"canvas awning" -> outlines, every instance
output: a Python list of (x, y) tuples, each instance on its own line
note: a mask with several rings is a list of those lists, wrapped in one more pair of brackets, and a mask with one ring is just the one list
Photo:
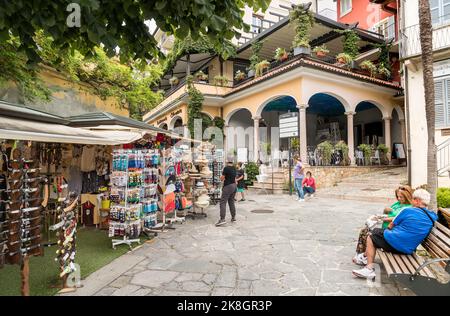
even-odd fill
[(142, 138), (144, 132), (132, 131), (93, 131), (71, 127), (60, 124), (55, 124), (18, 119), (6, 117), (0, 117), (0, 139), (27, 140), (31, 141), (55, 143), (89, 144), (102, 145), (116, 145), (130, 143)]

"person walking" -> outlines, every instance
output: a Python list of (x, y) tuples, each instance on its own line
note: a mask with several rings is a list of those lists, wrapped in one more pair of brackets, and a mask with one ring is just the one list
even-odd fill
[(245, 201), (245, 197), (244, 193), (245, 189), (245, 170), (244, 170), (242, 162), (239, 162), (237, 166), (237, 175), (236, 179), (237, 189), (237, 193), (240, 193), (241, 198), (238, 202)]
[(227, 202), (230, 209), (231, 217), (231, 221), (234, 222), (236, 221), (235, 197), (237, 185), (236, 184), (236, 169), (234, 166), (232, 158), (228, 158), (227, 165), (223, 170), (221, 178), (220, 178), (223, 183), (222, 194), (220, 202), (220, 218), (216, 225), (217, 226), (222, 226), (226, 224), (225, 218), (226, 216), (226, 208)]
[(294, 159), (295, 163), (294, 172), (294, 186), (297, 191), (298, 195), (298, 201), (300, 202), (304, 202), (303, 180), (304, 178), (304, 167), (299, 156), (295, 156)]

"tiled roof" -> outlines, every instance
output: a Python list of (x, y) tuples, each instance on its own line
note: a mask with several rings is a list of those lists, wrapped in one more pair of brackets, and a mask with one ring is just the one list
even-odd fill
[(223, 97), (225, 97), (232, 94), (271, 78), (277, 76), (290, 70), (295, 68), (302, 67), (309, 67), (319, 69), (330, 72), (365, 81), (399, 90), (402, 89), (401, 86), (392, 82), (375, 78), (365, 75), (353, 72), (334, 65), (316, 61), (306, 58), (300, 58), (298, 59), (294, 59), (271, 70), (262, 76), (249, 81), (237, 86), (230, 92)]

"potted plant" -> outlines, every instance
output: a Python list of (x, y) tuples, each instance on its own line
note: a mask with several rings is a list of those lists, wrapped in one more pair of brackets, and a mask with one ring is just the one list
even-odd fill
[(358, 147), (359, 150), (363, 152), (364, 160), (365, 158), (366, 163), (369, 162), (372, 155), (372, 149), (371, 145), (367, 144), (360, 144)]
[(342, 42), (343, 48), (343, 53), (347, 54), (347, 55), (351, 56), (351, 60), (348, 64), (351, 68), (355, 68), (355, 65), (354, 60), (359, 54), (359, 46), (358, 44), (360, 40), (360, 38), (354, 29), (347, 29), (345, 30), (334, 30), (337, 32), (343, 34), (343, 38)]
[(270, 67), (270, 63), (266, 60), (264, 60), (256, 64), (255, 71), (255, 77), (259, 77), (263, 75), (264, 71)]
[(336, 56), (336, 58), (338, 63), (344, 65), (350, 65), (353, 60), (353, 56), (352, 58), (349, 54), (343, 53), (341, 53)]
[(262, 41), (257, 41), (253, 43), (251, 47), (252, 51), (252, 54), (249, 59), (250, 61), (250, 65), (248, 69), (248, 77), (252, 77), (255, 75), (256, 67), (256, 66), (261, 60), (259, 56), (259, 54), (262, 48), (264, 42)]
[(326, 48), (325, 44), (324, 44), (320, 46), (316, 46), (313, 50), (317, 57), (325, 57), (329, 52), (330, 51)]
[(377, 72), (377, 68), (373, 62), (368, 60), (365, 60), (359, 65), (361, 69), (365, 70), (369, 72), (371, 77), (373, 77), (375, 76)]
[(328, 165), (331, 164), (331, 160), (333, 152), (333, 146), (329, 141), (325, 141), (317, 145), (317, 148), (320, 150), (322, 157), (324, 165)]
[(349, 149), (347, 144), (343, 141), (340, 141), (335, 145), (335, 149), (342, 152), (343, 158), (343, 165), (348, 165), (349, 163)]
[(170, 82), (171, 87), (177, 86), (179, 82), (179, 79), (175, 76), (173, 76), (173, 77), (169, 79), (169, 84)]
[(287, 51), (283, 48), (278, 47), (275, 52), (275, 59), (280, 62), (283, 62), (287, 60), (289, 56), (288, 55)]
[(222, 76), (218, 75), (214, 77), (214, 85), (219, 86), (227, 86), (228, 84), (228, 78), (224, 76)]
[(383, 160), (384, 161), (389, 161), (387, 156), (389, 151), (389, 148), (384, 144), (380, 144), (377, 146), (377, 150), (380, 152), (380, 156)]
[(391, 75), (391, 71), (384, 66), (382, 65), (380, 65), (378, 69), (378, 74), (379, 74), (385, 79), (390, 79)]
[(294, 24), (295, 32), (295, 36), (293, 41), (294, 55), (295, 56), (302, 54), (309, 55), (311, 53), (309, 41), (310, 41), (310, 31), (314, 24), (314, 18), (313, 14), (309, 10), (310, 5), (302, 5), (294, 6), (290, 13), (290, 23)]
[(242, 81), (246, 79), (246, 74), (240, 70), (238, 70), (235, 74), (234, 80), (235, 79), (237, 81)]
[(207, 83), (208, 77), (209, 76), (204, 73), (204, 72), (200, 70), (201, 71), (199, 71), (195, 74), (195, 78), (196, 78), (198, 82), (203, 83)]

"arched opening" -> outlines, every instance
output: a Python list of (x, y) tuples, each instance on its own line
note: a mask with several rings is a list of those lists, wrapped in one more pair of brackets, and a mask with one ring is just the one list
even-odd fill
[(168, 130), (168, 124), (166, 123), (161, 123), (163, 124), (159, 125), (159, 128), (166, 130)]
[(325, 141), (328, 141), (334, 145), (341, 140), (347, 143), (347, 120), (345, 114), (345, 107), (339, 99), (326, 93), (317, 93), (310, 98), (308, 102), (308, 107), (306, 111), (307, 119), (307, 136), (308, 150), (314, 150), (317, 145)]
[(376, 147), (380, 144), (385, 143), (384, 136), (383, 115), (381, 111), (374, 103), (367, 101), (363, 101), (358, 104), (355, 110), (356, 113), (354, 119), (354, 126), (355, 148), (361, 144), (368, 144), (372, 145)]
[(253, 150), (253, 121), (251, 112), (247, 108), (243, 108), (237, 110), (229, 116), (228, 122), (227, 135), (225, 135), (227, 138), (227, 154), (232, 154), (236, 155), (239, 148), (246, 148), (249, 155)]

